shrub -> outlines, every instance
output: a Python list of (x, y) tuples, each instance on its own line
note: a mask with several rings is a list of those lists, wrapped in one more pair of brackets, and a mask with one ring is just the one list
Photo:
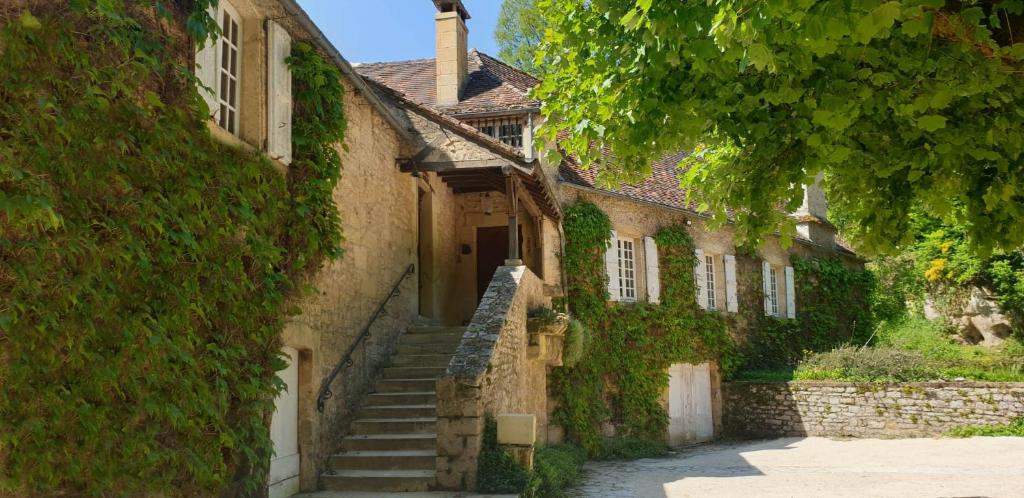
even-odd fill
[(569, 368), (574, 366), (582, 359), (586, 346), (586, 340), (587, 330), (580, 321), (574, 319), (569, 322), (564, 341), (563, 354), (563, 366)]
[(531, 482), (531, 475), (528, 469), (521, 465), (510, 455), (499, 446), (497, 440), (497, 425), (493, 419), (488, 419), (485, 423), (482, 445), (478, 461), (478, 490), (485, 493), (521, 493)]
[(1001, 436), (1024, 437), (1024, 417), (1016, 417), (1008, 424), (1003, 425), (981, 426), (965, 426), (954, 428), (947, 432), (947, 436), (966, 438), (964, 437), (985, 436)]
[(640, 438), (632, 437), (614, 437), (603, 439), (601, 443), (601, 451), (598, 459), (607, 460), (631, 460), (643, 458), (652, 458), (664, 456), (668, 454), (668, 448), (666, 444)]
[(819, 380), (828, 379), (862, 381), (887, 381), (898, 382), (934, 379), (938, 377), (938, 373), (924, 355), (918, 352), (887, 348), (869, 348), (859, 349), (855, 347), (846, 346), (827, 352), (810, 354), (803, 360), (794, 373), (794, 378), (800, 380)]
[(529, 491), (523, 495), (527, 497), (550, 498), (556, 498), (564, 495), (564, 490), (577, 482), (582, 474), (582, 468), (586, 458), (585, 451), (580, 447), (568, 444), (540, 448), (535, 455), (533, 477)]

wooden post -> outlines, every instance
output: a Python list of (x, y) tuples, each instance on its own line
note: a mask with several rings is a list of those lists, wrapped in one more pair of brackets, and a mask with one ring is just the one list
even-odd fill
[(508, 248), (508, 259), (504, 262), (508, 266), (518, 266), (522, 265), (519, 252), (518, 219), (517, 215), (518, 211), (516, 184), (514, 176), (515, 171), (506, 171), (506, 195), (508, 202), (508, 217), (509, 221), (508, 232), (509, 247)]

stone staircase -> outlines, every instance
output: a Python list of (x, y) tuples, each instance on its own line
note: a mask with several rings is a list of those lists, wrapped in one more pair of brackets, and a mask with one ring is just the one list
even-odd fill
[(343, 440), (341, 452), (331, 457), (328, 470), (320, 476), (321, 488), (327, 490), (394, 492), (427, 490), (435, 483), (436, 447), (436, 379), (442, 376), (465, 331), (464, 327), (419, 326), (410, 328), (400, 337), (397, 352), (361, 408), (351, 427), (351, 433)]

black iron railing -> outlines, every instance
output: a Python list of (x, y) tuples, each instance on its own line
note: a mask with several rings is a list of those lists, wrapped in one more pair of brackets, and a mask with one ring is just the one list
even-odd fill
[(349, 348), (346, 353), (321, 384), (317, 398), (317, 408), (318, 412), (323, 412), (324, 407), (326, 400), (332, 397), (333, 393), (330, 388), (332, 383), (341, 371), (353, 364), (352, 356), (358, 346), (366, 341), (371, 336), (371, 327), (382, 313), (388, 302), (395, 296), (399, 294), (399, 289), (402, 283), (407, 277), (415, 272), (415, 265), (410, 264), (400, 277), (397, 280), (386, 297), (382, 301), (367, 323), (360, 334)]

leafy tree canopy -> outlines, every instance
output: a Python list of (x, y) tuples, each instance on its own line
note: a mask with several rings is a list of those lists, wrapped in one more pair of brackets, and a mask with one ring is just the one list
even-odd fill
[(503, 0), (494, 36), (499, 48), (499, 58), (503, 61), (520, 70), (536, 76), (539, 74), (539, 69), (534, 63), (536, 49), (543, 38), (547, 22), (536, 5), (536, 0)]
[(822, 173), (833, 210), (841, 211), (849, 226), (848, 236), (864, 251), (891, 250), (912, 239), (908, 214), (914, 206), (963, 226), (974, 250), (1009, 249), (1024, 244), (1024, 107), (1024, 86), (1021, 80), (1024, 35), (1023, 0), (894, 0), (715, 0), (695, 2), (672, 0), (539, 0), (539, 7), (550, 25), (535, 60), (545, 73), (534, 95), (542, 100), (550, 125), (542, 134), (550, 140), (563, 130), (562, 150), (589, 165), (600, 158), (603, 147), (617, 159), (600, 167), (603, 182), (633, 181), (649, 173), (652, 160), (683, 147), (695, 151), (685, 163), (681, 180), (723, 223), (726, 206), (735, 206), (738, 234), (756, 242), (762, 235), (787, 224), (784, 212), (800, 206), (801, 187)]

